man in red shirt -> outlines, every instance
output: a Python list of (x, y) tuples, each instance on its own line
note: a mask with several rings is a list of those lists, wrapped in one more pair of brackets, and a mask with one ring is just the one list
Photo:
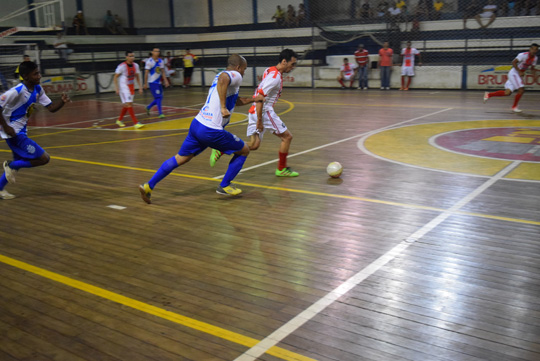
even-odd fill
[(379, 54), (378, 67), (380, 69), (381, 83), (381, 90), (385, 89), (388, 90), (390, 89), (390, 78), (391, 70), (393, 63), (393, 50), (389, 46), (389, 42), (384, 42), (383, 47), (379, 50)]
[(358, 89), (368, 89), (368, 81), (369, 59), (368, 55), (369, 55), (368, 51), (364, 49), (364, 45), (359, 43), (358, 50), (354, 54), (357, 65), (358, 65), (359, 83)]

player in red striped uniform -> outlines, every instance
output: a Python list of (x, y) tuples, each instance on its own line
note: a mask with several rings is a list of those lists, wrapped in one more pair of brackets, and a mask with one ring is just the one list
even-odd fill
[(358, 75), (359, 80), (358, 89), (368, 89), (368, 82), (369, 60), (369, 52), (365, 49), (363, 44), (359, 44), (358, 49), (354, 54), (357, 65), (357, 69)]
[(134, 85), (135, 78), (139, 86), (139, 93), (143, 94), (143, 88), (141, 84), (139, 65), (134, 62), (134, 53), (129, 50), (125, 52), (126, 56), (126, 61), (120, 64), (116, 69), (114, 77), (114, 82), (116, 93), (120, 95), (121, 100), (123, 104), (123, 107), (119, 117), (116, 123), (120, 128), (125, 126), (122, 120), (127, 111), (130, 115), (136, 129), (138, 129), (145, 126), (137, 120), (132, 107), (135, 92)]
[(518, 113), (522, 112), (518, 107), (518, 103), (524, 92), (523, 76), (529, 67), (533, 73), (533, 78), (536, 78), (536, 71), (535, 66), (538, 60), (537, 53), (539, 48), (539, 44), (533, 43), (530, 47), (528, 52), (525, 52), (518, 54), (512, 63), (512, 68), (508, 74), (508, 79), (505, 85), (505, 90), (501, 90), (494, 92), (485, 92), (483, 100), (485, 104), (489, 98), (497, 96), (508, 96), (517, 90), (512, 109), (513, 112)]

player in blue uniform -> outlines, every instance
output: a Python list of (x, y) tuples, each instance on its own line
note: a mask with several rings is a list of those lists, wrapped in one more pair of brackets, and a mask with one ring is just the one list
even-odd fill
[(225, 175), (216, 191), (220, 195), (239, 195), (242, 191), (230, 183), (240, 171), (249, 153), (249, 148), (241, 139), (225, 130), (224, 127), (228, 124), (235, 105), (246, 105), (253, 102), (264, 101), (264, 96), (259, 94), (253, 97), (239, 97), (239, 90), (247, 64), (245, 58), (237, 54), (233, 54), (228, 59), (227, 69), (217, 74), (209, 90), (207, 100), (197, 116), (193, 119), (187, 136), (177, 154), (164, 162), (151, 179), (146, 183), (140, 185), (139, 189), (142, 198), (146, 203), (151, 204), (151, 194), (157, 183), (166, 177), (174, 169), (188, 162), (208, 147), (219, 150), (226, 154), (234, 154)]
[(15, 177), (18, 170), (22, 168), (29, 168), (47, 164), (51, 157), (34, 141), (27, 137), (27, 122), (34, 110), (34, 104), (38, 103), (44, 106), (51, 112), (55, 112), (62, 108), (64, 104), (70, 101), (69, 97), (64, 93), (61, 98), (53, 103), (47, 96), (40, 85), (41, 74), (35, 62), (28, 61), (19, 64), (19, 74), (23, 78), (23, 82), (12, 88), (0, 96), (0, 135), (6, 142), (12, 151), (13, 161), (7, 161), (3, 163), (4, 172), (0, 179), (0, 199), (11, 199), (16, 197), (5, 190), (7, 183), (15, 183)]
[(144, 89), (150, 88), (152, 94), (154, 99), (146, 108), (147, 115), (150, 115), (150, 111), (153, 106), (157, 104), (160, 119), (165, 117), (162, 111), (163, 88), (160, 81), (162, 81), (165, 87), (170, 86), (167, 77), (166, 79), (165, 63), (160, 57), (160, 48), (154, 48), (151, 53), (152, 55), (145, 63), (145, 74)]

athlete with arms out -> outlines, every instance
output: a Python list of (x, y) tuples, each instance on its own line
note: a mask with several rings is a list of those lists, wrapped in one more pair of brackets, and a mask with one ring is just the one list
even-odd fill
[(512, 68), (508, 74), (508, 79), (505, 85), (505, 90), (501, 90), (494, 92), (485, 92), (483, 100), (485, 104), (491, 97), (502, 96), (508, 96), (517, 90), (512, 109), (513, 112), (518, 113), (522, 112), (518, 107), (518, 103), (524, 92), (524, 88), (523, 77), (529, 66), (533, 74), (533, 78), (536, 78), (536, 71), (535, 66), (537, 63), (538, 58), (536, 54), (538, 53), (539, 45), (534, 42), (530, 47), (528, 52), (525, 52), (518, 54), (512, 63)]
[(151, 194), (156, 185), (176, 168), (188, 162), (209, 146), (226, 154), (234, 154), (230, 162), (226, 173), (216, 191), (219, 195), (239, 195), (242, 191), (230, 183), (241, 169), (249, 153), (249, 148), (241, 139), (225, 130), (224, 127), (229, 123), (231, 114), (236, 105), (245, 105), (254, 102), (262, 102), (265, 96), (259, 95), (249, 98), (239, 97), (239, 90), (247, 64), (245, 58), (237, 54), (233, 54), (228, 59), (227, 69), (217, 74), (210, 88), (206, 102), (192, 122), (187, 136), (177, 154), (165, 161), (149, 181), (139, 186), (142, 199), (147, 203), (151, 204)]
[(65, 103), (70, 102), (69, 98), (64, 92), (61, 98), (54, 102), (49, 99), (40, 85), (41, 74), (36, 63), (29, 61), (25, 61), (19, 65), (19, 74), (23, 79), (23, 81), (0, 96), (0, 134), (12, 151), (13, 161), (7, 161), (3, 163), (4, 172), (0, 179), (0, 199), (11, 199), (16, 197), (5, 190), (7, 183), (15, 183), (15, 177), (18, 169), (35, 167), (47, 164), (50, 160), (50, 155), (34, 141), (27, 137), (27, 123), (34, 110), (34, 105), (38, 103), (47, 108), (50, 112), (54, 113), (63, 107)]

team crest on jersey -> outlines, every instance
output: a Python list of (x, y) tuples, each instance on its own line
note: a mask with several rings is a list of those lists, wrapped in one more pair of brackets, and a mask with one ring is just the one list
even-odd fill
[(29, 106), (26, 113), (26, 117), (28, 117), (29, 118), (33, 113), (35, 109), (34, 106), (34, 104), (33, 104)]
[(32, 154), (34, 154), (36, 149), (33, 145), (29, 144), (30, 145), (27, 145), (26, 149), (27, 153)]
[(4, 102), (6, 99), (7, 98), (5, 94), (4, 94), (0, 97), (0, 101)]

